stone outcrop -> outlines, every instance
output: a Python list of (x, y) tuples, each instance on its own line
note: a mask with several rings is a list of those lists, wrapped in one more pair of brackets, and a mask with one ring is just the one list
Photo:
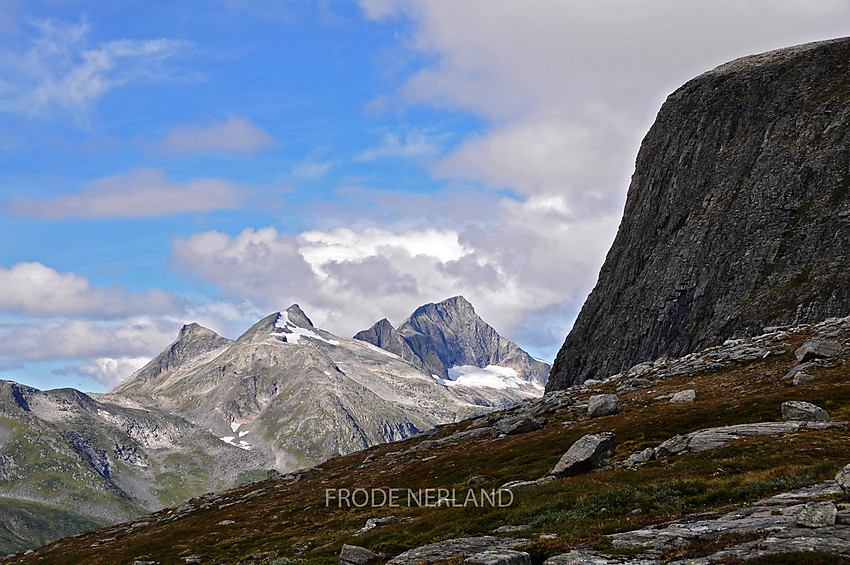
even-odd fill
[(588, 416), (592, 418), (616, 414), (623, 412), (618, 398), (616, 394), (602, 394), (591, 396), (588, 401)]
[(559, 477), (565, 477), (589, 471), (601, 464), (611, 451), (616, 435), (610, 431), (596, 434), (587, 434), (575, 442), (561, 458), (549, 474)]
[(825, 410), (811, 403), (800, 401), (787, 401), (782, 404), (781, 408), (783, 420), (790, 421), (812, 421), (823, 422), (829, 420), (829, 415)]
[(733, 61), (691, 80), (668, 97), (640, 148), (619, 230), (594, 287), (554, 363), (546, 391), (557, 390), (591, 378), (600, 379), (642, 362), (668, 355), (675, 358), (742, 335), (755, 335), (767, 326), (809, 323), (850, 312), (850, 171), (847, 158), (850, 141), (850, 37), (789, 48)]

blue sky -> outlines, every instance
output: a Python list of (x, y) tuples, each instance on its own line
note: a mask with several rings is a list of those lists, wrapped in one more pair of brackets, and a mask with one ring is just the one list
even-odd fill
[(197, 321), (233, 339), (262, 316), (298, 302), (318, 326), (346, 337), (386, 316), (396, 324), (419, 305), (462, 293), (497, 330), (537, 356), (552, 360), (589, 291), (616, 231), (638, 146), (665, 96), (691, 77), (733, 58), (780, 47), (850, 34), (850, 1), (743, 0), (695, 1), (476, 1), (364, 0), (359, 2), (211, 0), (199, 2), (33, 0), (0, 2), (0, 377), (44, 388), (71, 386), (94, 392), (105, 390), (171, 343), (183, 323)]

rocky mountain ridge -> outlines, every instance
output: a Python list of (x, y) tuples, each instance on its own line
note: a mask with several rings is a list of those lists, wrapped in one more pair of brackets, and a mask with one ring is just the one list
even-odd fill
[[(462, 296), (456, 296), (437, 303), (429, 303), (418, 308), (395, 329), (385, 317), (370, 328), (357, 333), (354, 338), (371, 343), (395, 354), (436, 378), (459, 395), (476, 404), (505, 406), (524, 398), (538, 396), (545, 386), (552, 365), (532, 357), (511, 341), (501, 336), (476, 313), (472, 304)], [(491, 388), (499, 388), (506, 399), (500, 402), (490, 393), (483, 401), (481, 387), (471, 388), (486, 383)]]
[(820, 320), (850, 311), (850, 171), (848, 157), (850, 150), (850, 39), (844, 38), (789, 48), (735, 60), (693, 79), (669, 96), (641, 145), (620, 228), (592, 291), (555, 361), (547, 390), (556, 390), (587, 379), (599, 379), (666, 354), (675, 357), (773, 326)]

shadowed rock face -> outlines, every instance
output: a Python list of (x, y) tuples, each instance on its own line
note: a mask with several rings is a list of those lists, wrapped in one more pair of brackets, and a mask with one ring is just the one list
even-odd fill
[(641, 145), (619, 231), (592, 291), (555, 361), (546, 390), (558, 390), (591, 378), (601, 378), (664, 355), (679, 356), (775, 325), (798, 324), (848, 314), (850, 304), (850, 38), (799, 46), (736, 60), (697, 77), (669, 96)]

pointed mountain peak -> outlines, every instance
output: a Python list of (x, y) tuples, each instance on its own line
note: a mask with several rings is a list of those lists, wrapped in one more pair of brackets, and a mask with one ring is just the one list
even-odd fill
[(312, 328), (314, 327), (311, 321), (303, 311), (298, 304), (293, 304), (285, 311), (290, 322), (291, 322), (297, 326), (304, 328)]
[(218, 338), (222, 337), (215, 332), (195, 322), (184, 325), (180, 330), (177, 337), (177, 341), (188, 339), (207, 338), (209, 337)]

